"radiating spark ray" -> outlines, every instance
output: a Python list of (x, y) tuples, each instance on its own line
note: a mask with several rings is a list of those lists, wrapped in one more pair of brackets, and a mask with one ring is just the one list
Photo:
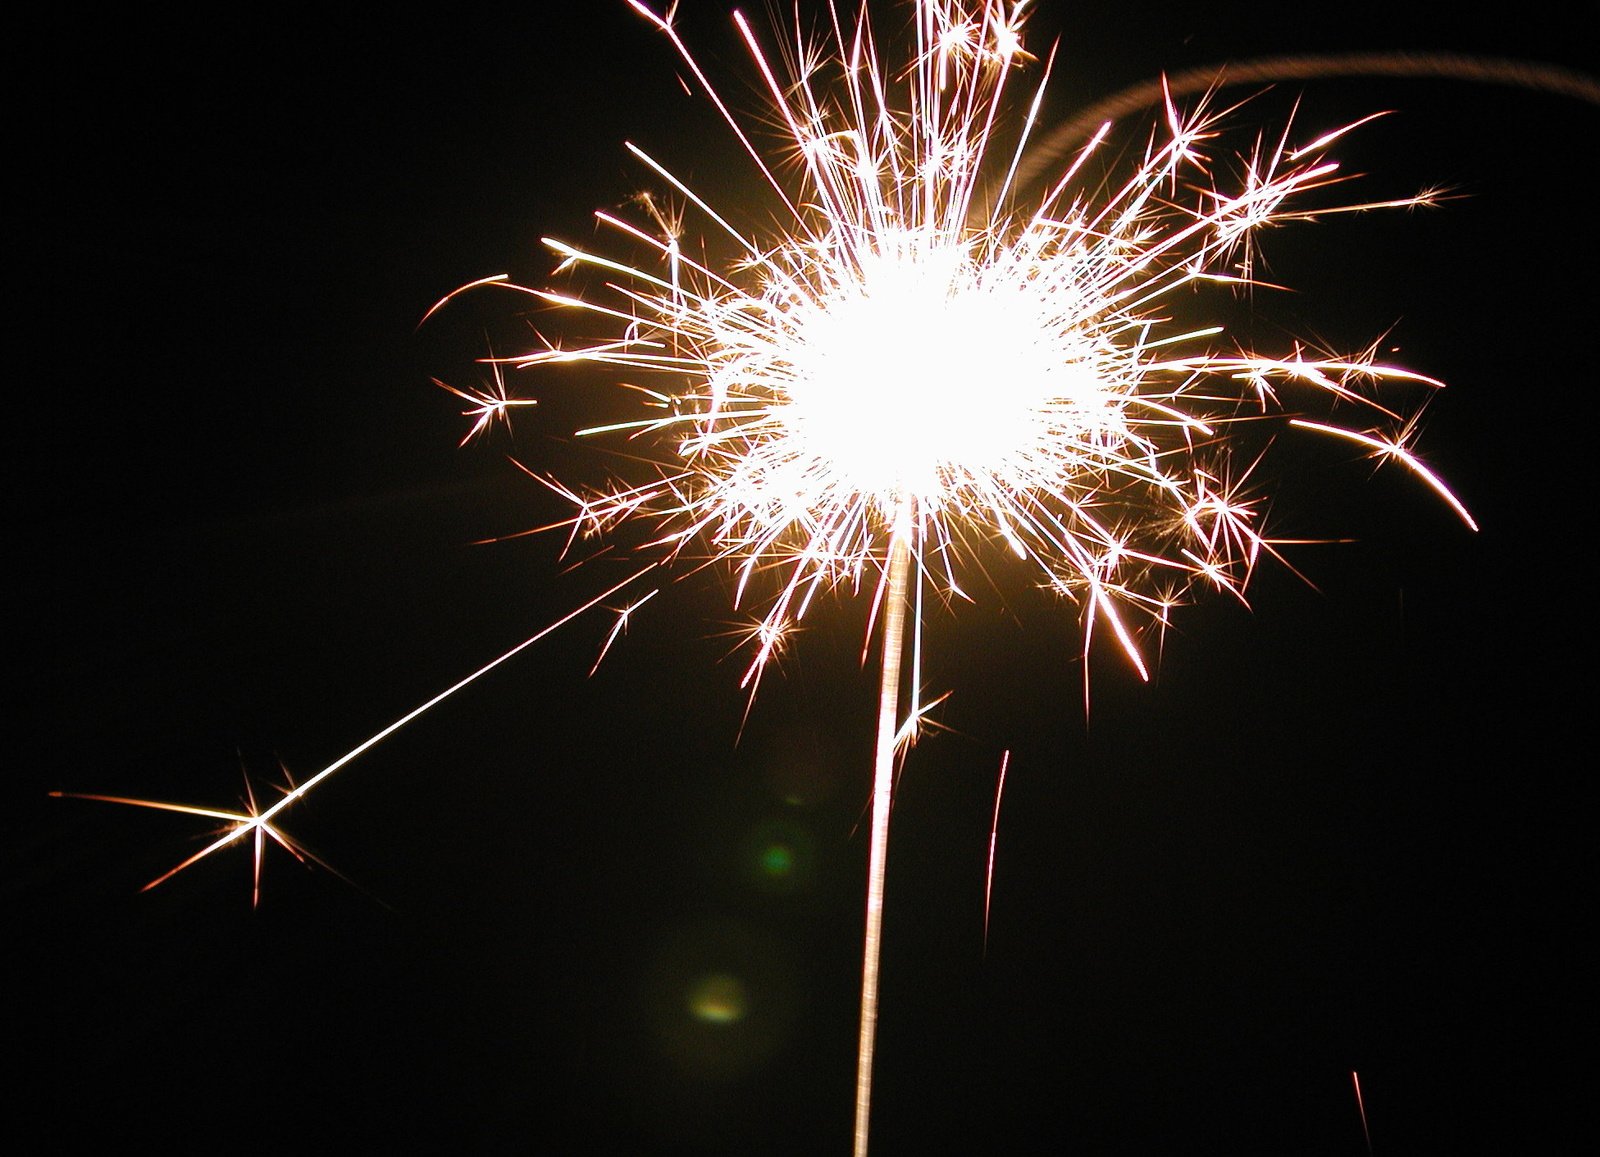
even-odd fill
[[(760, 152), (752, 145), (736, 118), (726, 106), (671, 23), (672, 8), (664, 19), (638, 0), (627, 0), (630, 5), (668, 37), (700, 84), (702, 92), (713, 102), (725, 121), (790, 211), (797, 214), (798, 210), (789, 201), (786, 192), (766, 168)], [(742, 23), (742, 18), (735, 12), (735, 20)]]
[(589, 673), (591, 677), (595, 674), (616, 638), (625, 631), (634, 612), (659, 593), (659, 587), (631, 603), (616, 613), (616, 618)]
[(309, 794), (317, 786), (389, 736), (564, 625), (599, 605), (656, 568), (653, 563), (623, 579), (388, 725), (292, 789), (265, 811), (244, 813), (128, 797), (86, 793), (52, 792), (52, 796), (95, 800), (224, 820), (228, 825), (215, 840), (141, 888), (146, 892), (218, 851), (233, 844), (247, 833), (265, 834), (293, 851), (298, 848), (272, 824), (273, 818)]
[(633, 583), (655, 568), (652, 564), (629, 576), (545, 627), (388, 725), (310, 777), (258, 817), (256, 822), (266, 822), (304, 796), (325, 780), (394, 733), (539, 641)]
[(221, 849), (238, 841), (254, 825), (246, 824), (229, 829), (210, 844), (188, 857), (172, 868), (142, 886), (140, 892), (146, 892), (151, 890)]
[(537, 293), (511, 283), (509, 274), (498, 274), (481, 278), (459, 287), (447, 294), (427, 310), (417, 325), (422, 325), (441, 309), (459, 296), (475, 288), (493, 284), (497, 284), (524, 292)]
[(629, 143), (625, 147), (636, 157), (687, 197), (720, 227), (748, 253), (756, 253), (756, 246), (745, 239), (742, 235), (695, 192), (641, 149)]
[(48, 793), (51, 797), (90, 800), (172, 812), (227, 821), (231, 823), (248, 823), (252, 818), (249, 814), (226, 811), (190, 805), (103, 794), (60, 791), (52, 791)]
[(983, 952), (986, 957), (989, 933), (993, 876), (996, 857), (998, 822), (1005, 780), (1011, 752), (1007, 749), (1003, 754), (999, 771), (993, 812), (985, 878), (983, 936)]
[(1352, 1070), (1351, 1074), (1358, 1111), (1361, 1121), (1367, 1152), (1371, 1155), (1373, 1150), (1368, 1120), (1364, 1105), (1364, 1100), (1357, 1070)]
[(1454, 494), (1442, 479), (1395, 439), (1386, 439), (1344, 428), (1300, 419), (1292, 419), (1290, 425), (1317, 431), (1353, 441), (1372, 448), (1382, 456), (1396, 459), (1419, 477), (1448, 503), (1471, 530), (1478, 531), (1478, 525), (1464, 505)]
[[(254, 829), (253, 833), (252, 864), (252, 908), (259, 908), (262, 861), (264, 850), (263, 825), (252, 825)], [(249, 811), (252, 816), (257, 813), (253, 789), (247, 773), (244, 778)]]
[(907, 710), (894, 739), (896, 750), (903, 751), (915, 743), (925, 728), (937, 729), (940, 725), (930, 718), (932, 712), (944, 703), (951, 696), (949, 691), (926, 703), (921, 703), (914, 698)]

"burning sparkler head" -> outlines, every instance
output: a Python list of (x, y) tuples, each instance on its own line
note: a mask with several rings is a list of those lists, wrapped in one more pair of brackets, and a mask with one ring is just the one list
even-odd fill
[(780, 453), (802, 475), (860, 495), (887, 515), (908, 497), (929, 516), (956, 513), (975, 487), (997, 478), (1024, 479), (1064, 441), (1075, 445), (1115, 404), (1095, 364), (1094, 340), (1072, 306), (1073, 294), (1045, 295), (1029, 279), (1047, 275), (1040, 265), (1019, 278), (1001, 254), (973, 254), (974, 244), (902, 230), (873, 238), (873, 248), (846, 266), (821, 269), (812, 292), (782, 305), (771, 345), (729, 368), (762, 382), (772, 393), (767, 409), (774, 426), (784, 431)]
[[(741, 598), (757, 570), (785, 576), (763, 612), (754, 671), (818, 589), (886, 565), (892, 539), (905, 534), (919, 560), (918, 581), (956, 588), (967, 550), (998, 537), (1084, 607), (1088, 625), (1108, 624), (1142, 672), (1130, 611), (1162, 623), (1179, 590), (1197, 582), (1241, 593), (1259, 556), (1273, 549), (1230, 461), (1234, 422), (1342, 405), (1372, 425), (1298, 424), (1353, 441), (1404, 463), (1442, 490), (1405, 446), (1411, 428), (1372, 388), (1395, 378), (1436, 383), (1369, 358), (1218, 352), (1220, 326), (1179, 327), (1167, 313), (1179, 290), (1252, 284), (1251, 236), (1265, 225), (1373, 205), (1287, 205), (1343, 180), (1324, 152), (1346, 129), (1295, 148), (1288, 134), (1243, 156), (1236, 188), (1215, 184), (1209, 155), (1222, 119), (1203, 105), (1187, 114), (1173, 106), (1125, 181), (1105, 196), (1076, 192), (1072, 179), (1103, 141), (1096, 135), (1051, 190), (1026, 205), (1013, 182), (1044, 88), (1019, 126), (1011, 122), (1006, 84), (1021, 59), (1021, 5), (924, 0), (916, 5), (914, 65), (900, 74), (882, 68), (865, 4), (850, 26), (831, 7), (832, 49), (797, 41), (783, 77), (747, 23), (737, 20), (772, 102), (794, 170), (770, 164), (705, 78), (670, 21), (633, 4), (670, 37), (782, 206), (786, 230), (750, 238), (660, 163), (629, 147), (723, 234), (698, 258), (685, 250), (680, 219), (644, 203), (654, 227), (599, 213), (601, 222), (651, 254), (635, 264), (552, 241), (565, 267), (604, 272), (608, 289), (589, 295), (533, 291), (551, 303), (611, 320), (618, 336), (580, 349), (544, 349), (520, 359), (524, 366), (576, 360), (665, 374), (672, 385), (642, 392), (655, 413), (602, 429), (665, 439), (660, 479), (579, 497), (575, 527), (598, 534), (640, 514), (660, 518), (669, 557), (695, 543), (739, 571)], [(708, 256), (732, 245), (732, 261)]]

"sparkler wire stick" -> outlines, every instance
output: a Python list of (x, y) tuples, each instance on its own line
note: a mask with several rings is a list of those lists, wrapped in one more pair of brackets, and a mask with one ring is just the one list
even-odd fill
[(900, 682), (906, 621), (908, 577), (912, 569), (913, 499), (902, 498), (894, 518), (887, 568), (876, 745), (872, 799), (871, 828), (864, 939), (853, 1151), (856, 1157), (866, 1156), (878, 1005), (879, 968), (890, 812), (892, 803)]

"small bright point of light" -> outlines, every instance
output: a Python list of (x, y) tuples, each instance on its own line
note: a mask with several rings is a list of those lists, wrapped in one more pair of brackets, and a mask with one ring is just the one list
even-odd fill
[(744, 987), (737, 977), (719, 973), (701, 977), (693, 983), (689, 991), (688, 1008), (695, 1019), (703, 1023), (718, 1025), (733, 1024), (743, 1019), (748, 1008)]

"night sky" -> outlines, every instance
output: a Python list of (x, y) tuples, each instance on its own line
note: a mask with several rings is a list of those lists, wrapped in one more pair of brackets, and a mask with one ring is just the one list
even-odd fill
[[(629, 465), (568, 435), (627, 406), (604, 374), (514, 378), (541, 405), (463, 450), (461, 404), (429, 381), (479, 385), (484, 354), (519, 352), (563, 324), (510, 293), (479, 292), (418, 327), (429, 306), (458, 285), (501, 271), (539, 285), (553, 264), (539, 237), (590, 238), (591, 214), (661, 183), (622, 149), (628, 139), (758, 223), (774, 210), (666, 42), (620, 1), (583, 0), (581, 19), (436, 6), (418, 15), (216, 18), (42, 16), (13, 42), (40, 79), (11, 83), (5, 235), (9, 318), (4, 933), (11, 1131), (46, 1130), (55, 1149), (140, 1142), (164, 1151), (843, 1154), (850, 1132), (875, 673), (861, 664), (865, 599), (819, 606), (746, 715), (728, 574), (709, 570), (667, 586), (590, 675), (612, 617), (586, 615), (387, 741), (288, 814), (286, 825), (327, 867), (269, 854), (257, 910), (245, 851), (226, 852), (142, 895), (139, 887), (201, 846), (206, 821), (48, 796), (57, 789), (226, 806), (302, 777), (622, 577), (628, 559), (561, 560), (561, 534), (505, 538), (561, 517), (561, 503), (512, 463), (598, 484)], [(1281, 537), (1345, 542), (1294, 546), (1240, 604), (1216, 597), (1179, 611), (1148, 685), (1108, 646), (1093, 651), (1087, 718), (1077, 614), (1000, 562), (955, 614), (929, 613), (926, 688), (952, 694), (904, 768), (891, 843), (873, 1145), (877, 1153), (1365, 1153), (1350, 1071), (1360, 1071), (1375, 1152), (1550, 1151), (1589, 1121), (1592, 885), (1589, 670), (1596, 233), (1591, 157), (1600, 109), (1556, 96), (1446, 81), (1327, 80), (1269, 94), (1240, 111), (1239, 148), (1291, 106), (1307, 131), (1393, 108), (1338, 150), (1364, 198), (1450, 187), (1441, 207), (1282, 227), (1262, 238), (1268, 276), (1294, 292), (1257, 294), (1240, 336), (1267, 349), (1302, 338), (1385, 355), (1450, 384), (1429, 403), (1419, 445), (1483, 525), (1473, 535), (1415, 479), (1314, 438), (1280, 440), (1261, 475)], [(1550, 0), (1474, 17), (1453, 3), (1369, 15), (1347, 6), (1039, 3), (1032, 47), (1062, 32), (1050, 117), (1162, 72), (1233, 57), (1370, 48), (1486, 52), (1594, 69), (1592, 17)], [(736, 108), (760, 105), (720, 0), (683, 0), (685, 34)], [(985, 947), (984, 882), (997, 769), (1010, 750)]]

